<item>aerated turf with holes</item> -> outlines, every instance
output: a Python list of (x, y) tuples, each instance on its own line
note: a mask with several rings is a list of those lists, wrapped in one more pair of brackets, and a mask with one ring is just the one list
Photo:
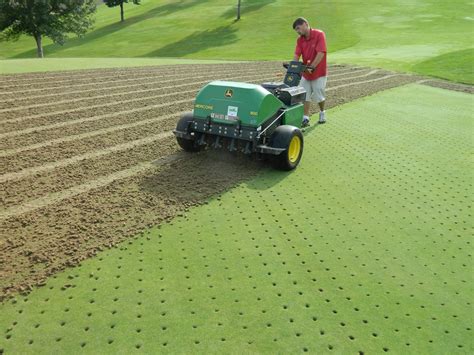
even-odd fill
[(245, 352), (380, 353), (386, 351), (401, 353), (472, 353), (472, 221), (471, 209), (472, 179), (469, 155), (472, 150), (471, 95), (413, 85), (395, 89), (328, 111), (328, 124), (307, 131), (302, 165), (291, 174), (266, 169), (259, 177), (237, 187), (161, 227), (146, 232), (135, 240), (103, 253), (78, 267), (53, 277), (46, 286), (1, 306), (1, 348), (9, 353), (48, 352), (128, 353), (137, 350), (148, 352)]

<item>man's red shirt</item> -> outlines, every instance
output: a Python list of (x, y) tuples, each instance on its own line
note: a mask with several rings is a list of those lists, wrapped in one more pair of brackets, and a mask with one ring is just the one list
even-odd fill
[(300, 36), (297, 41), (295, 52), (296, 57), (302, 56), (303, 62), (307, 65), (311, 64), (314, 60), (318, 52), (324, 52), (324, 56), (313, 73), (303, 73), (303, 77), (308, 80), (314, 80), (320, 77), (327, 76), (327, 51), (325, 35), (323, 31), (315, 29), (310, 29), (310, 34), (308, 39), (304, 36)]

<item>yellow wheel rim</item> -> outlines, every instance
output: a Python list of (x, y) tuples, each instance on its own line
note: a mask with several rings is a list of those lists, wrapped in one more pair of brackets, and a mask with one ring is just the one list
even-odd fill
[(291, 163), (295, 163), (298, 159), (300, 154), (301, 148), (301, 141), (300, 137), (296, 136), (295, 136), (291, 139), (288, 151), (288, 156), (289, 160)]

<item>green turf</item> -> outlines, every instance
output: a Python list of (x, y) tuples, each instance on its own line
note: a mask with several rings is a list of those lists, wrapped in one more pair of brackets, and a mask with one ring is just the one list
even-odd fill
[(314, 353), (391, 353), (436, 354), (472, 353), (472, 209), (472, 99), (471, 95), (423, 86), (412, 85), (391, 90), (330, 110), (328, 123), (306, 132), (304, 160), (295, 172), (284, 173), (268, 169), (255, 179), (244, 183), (158, 229), (149, 230), (135, 240), (110, 250), (49, 280), (47, 285), (0, 307), (0, 348), (13, 353), (129, 353), (138, 349), (143, 352), (200, 353), (294, 353), (308, 351)]
[(0, 74), (6, 74), (32, 72), (58, 71), (67, 70), (105, 68), (126, 67), (154, 66), (159, 65), (198, 64), (202, 64), (223, 63), (225, 61), (209, 60), (183, 59), (173, 58), (45, 58), (41, 60), (35, 59), (16, 59), (0, 60)]
[(444, 78), (454, 81), (470, 84), (474, 84), (474, 48), (451, 52), (437, 57), (431, 58), (418, 64), (414, 67), (414, 70), (425, 74), (437, 77)]
[[(295, 35), (291, 27), (292, 20), (302, 13), (310, 14), (316, 4), (321, 11), (337, 14), (338, 24), (332, 23), (330, 18), (324, 22), (325, 31), (339, 39), (332, 44), (333, 50), (346, 47), (356, 42), (356, 38), (346, 28), (343, 20), (349, 14), (341, 13), (331, 5), (314, 0), (296, 5), (284, 0), (257, 0), (251, 3), (244, 2), (241, 21), (235, 24), (234, 17), (235, 4), (225, 0), (183, 0), (178, 2), (169, 0), (143, 0), (140, 6), (129, 4), (125, 6), (126, 20), (123, 24), (118, 21), (118, 9), (101, 6), (97, 10), (95, 29), (82, 39), (74, 38), (64, 46), (52, 45), (50, 41), (45, 41), (45, 55), (59, 57), (183, 57), (187, 58), (239, 60), (286, 59), (292, 56), (295, 42)], [(0, 48), (0, 57), (11, 58), (35, 57), (35, 42), (30, 38), (24, 37), (20, 41), (4, 44)], [(262, 23), (262, 15), (268, 21), (265, 28), (255, 27)], [(315, 16), (307, 16), (314, 21)]]
[[(474, 2), (465, 0), (444, 1), (422, 0), (386, 0), (348, 1), (310, 0), (306, 1), (272, 0), (243, 0), (242, 20), (234, 23), (235, 1), (221, 0), (143, 0), (141, 6), (125, 5), (126, 21), (120, 24), (118, 9), (99, 6), (95, 28), (82, 39), (73, 39), (62, 47), (45, 40), (45, 54), (49, 57), (176, 57), (204, 59), (245, 60), (288, 60), (292, 55), (295, 42), (295, 35), (291, 28), (291, 21), (298, 16), (305, 15), (312, 24), (323, 29), (327, 35), (331, 62), (367, 65), (402, 71), (409, 71), (472, 83), (474, 75), (471, 69), (470, 55), (452, 59), (458, 52), (472, 47), (472, 39)], [(35, 56), (35, 44), (32, 38), (23, 37), (18, 42), (2, 43), (0, 47), (0, 58), (30, 58)], [(436, 65), (419, 64), (437, 57)]]

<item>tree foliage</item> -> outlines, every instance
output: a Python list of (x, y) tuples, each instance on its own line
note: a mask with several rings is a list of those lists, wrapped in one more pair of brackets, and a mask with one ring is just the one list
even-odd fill
[(120, 6), (121, 21), (123, 22), (124, 20), (124, 10), (123, 5), (124, 3), (128, 3), (130, 2), (136, 5), (139, 5), (141, 0), (103, 0), (104, 3), (109, 7), (113, 7)]
[(0, 40), (16, 40), (20, 35), (24, 34), (35, 37), (38, 49), (38, 56), (42, 56), (42, 37), (48, 37), (56, 43), (62, 45), (66, 41), (68, 34), (72, 33), (82, 37), (92, 25), (94, 20), (93, 15), (96, 9), (95, 0), (0, 0)]

